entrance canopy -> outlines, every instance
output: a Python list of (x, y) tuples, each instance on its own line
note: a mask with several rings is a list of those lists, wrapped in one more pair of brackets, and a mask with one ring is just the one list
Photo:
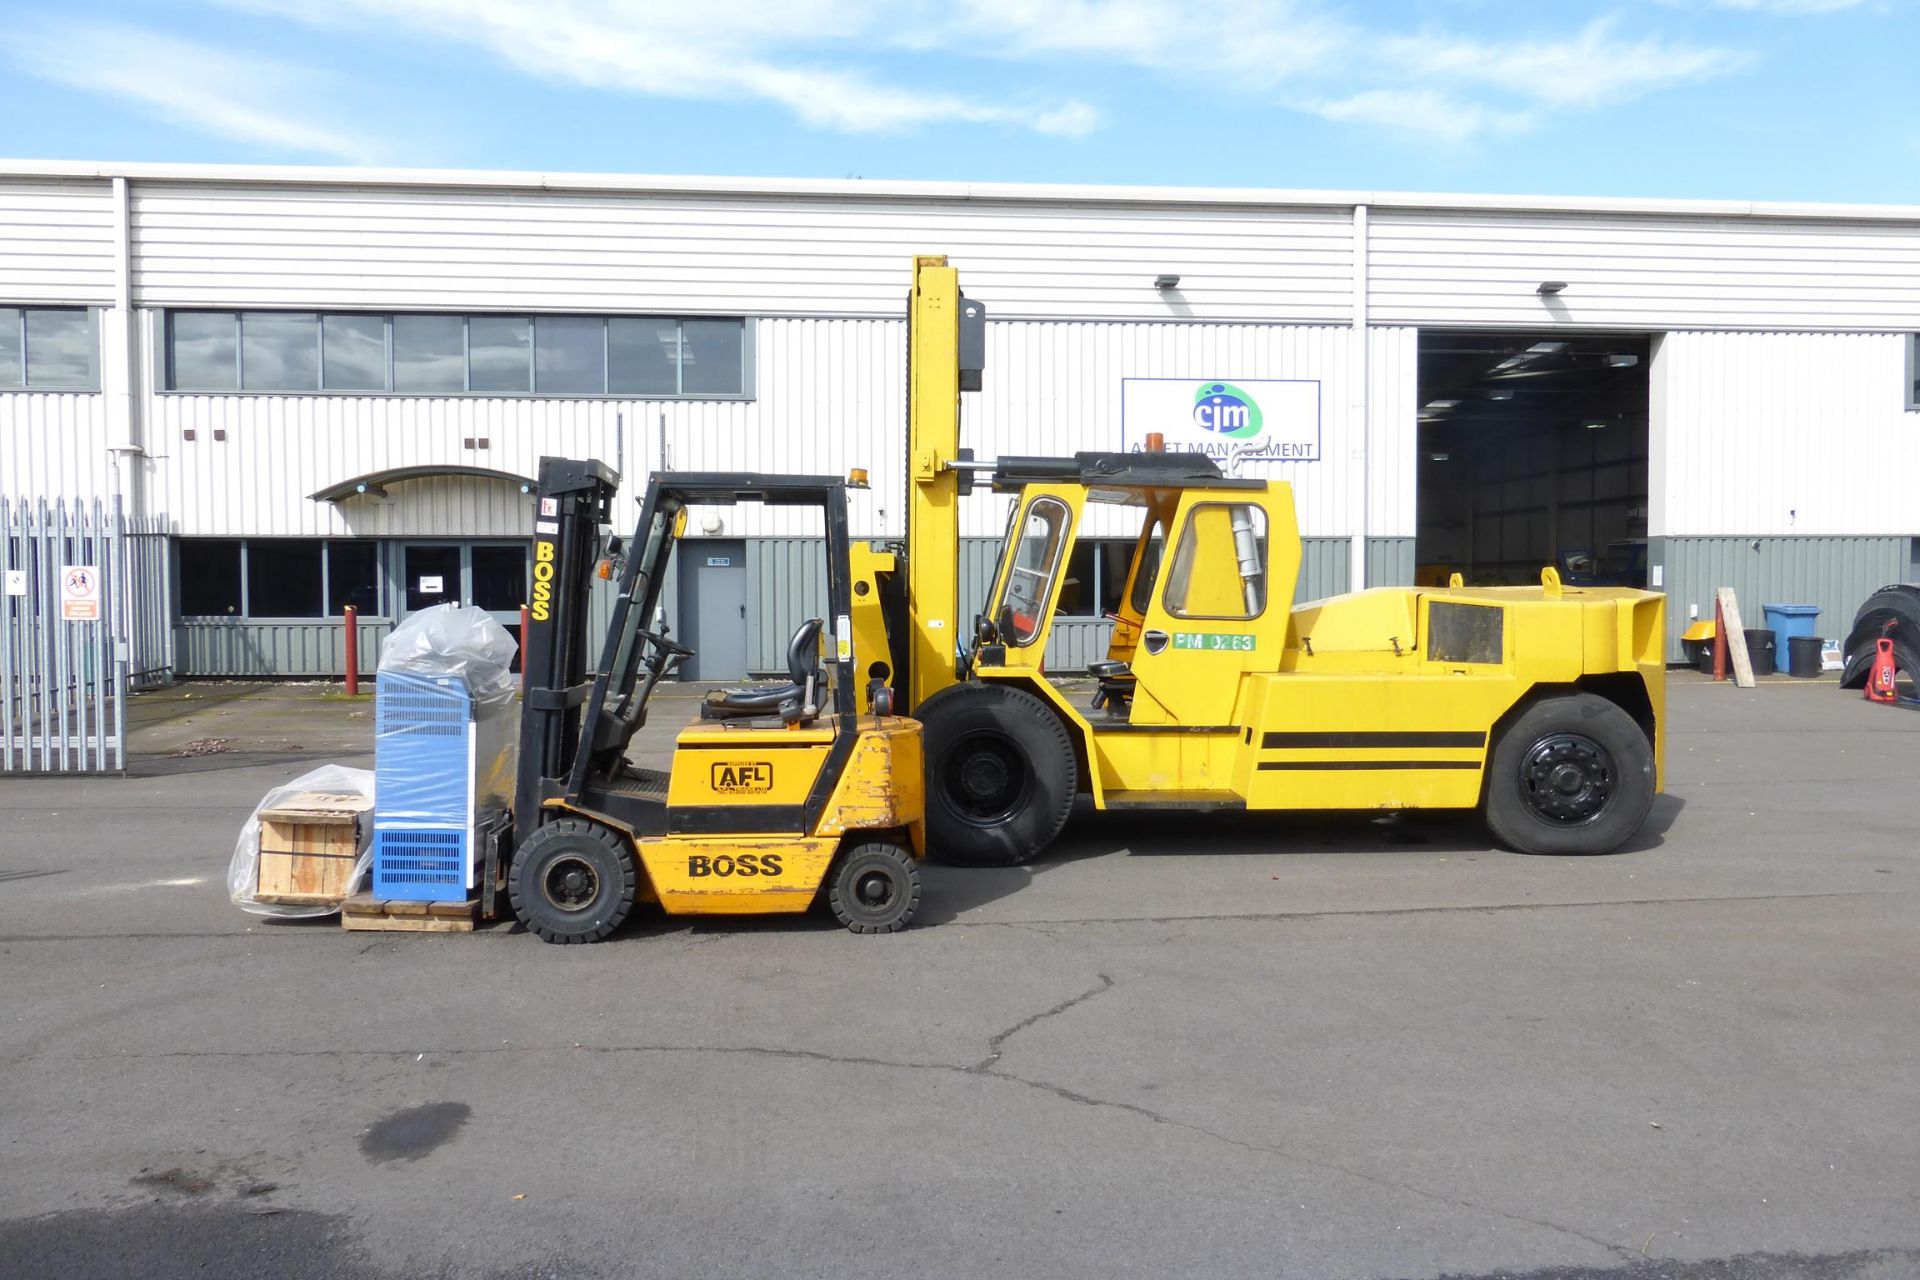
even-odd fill
[(421, 479), (447, 477), (460, 477), (492, 479), (518, 485), (523, 493), (532, 493), (535, 482), (533, 478), (502, 470), (464, 465), (423, 465), (391, 469), (365, 474), (328, 487), (309, 496), (311, 500), (337, 503), (355, 496), (383, 496), (391, 486)]

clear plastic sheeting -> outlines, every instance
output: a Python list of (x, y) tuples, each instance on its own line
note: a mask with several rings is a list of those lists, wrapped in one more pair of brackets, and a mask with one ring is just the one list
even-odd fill
[(378, 671), (430, 676), (459, 676), (476, 704), (476, 715), (511, 700), (518, 684), (510, 668), (519, 647), (510, 633), (485, 610), (474, 606), (449, 604), (416, 612), (394, 628), (382, 648)]
[(376, 808), (372, 891), (377, 898), (420, 901), (461, 901), (477, 886), (479, 857), (474, 830), (511, 804), (518, 732), (517, 679), (510, 670), (517, 647), (511, 635), (483, 609), (450, 604), (415, 614), (393, 632), (383, 649), (378, 675), (375, 710)]
[[(288, 803), (304, 792), (322, 792), (359, 795), (371, 799), (375, 793), (375, 776), (372, 771), (336, 765), (324, 765), (267, 792), (242, 827), (231, 860), (227, 879), (230, 898), (236, 905), (253, 914), (284, 918), (318, 918), (338, 913), (338, 905), (299, 905), (263, 902), (256, 897), (259, 875), (259, 859), (262, 812)], [(348, 895), (358, 887), (370, 866), (372, 823), (364, 822), (360, 825), (358, 853), (347, 887)]]

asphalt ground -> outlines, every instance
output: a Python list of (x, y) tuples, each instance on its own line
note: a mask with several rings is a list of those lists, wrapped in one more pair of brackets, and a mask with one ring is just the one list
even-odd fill
[[(367, 707), (304, 689), (186, 687), (135, 705), (143, 756), (128, 779), (4, 781), (0, 796), (0, 1277), (1079, 1276), (1515, 1277), (1638, 1280), (1920, 1276), (1920, 842), (1914, 838), (1920, 716), (1801, 681), (1742, 691), (1673, 678), (1668, 792), (1637, 843), (1603, 859), (1530, 858), (1497, 851), (1472, 819), (1299, 816), (1210, 820), (1081, 814), (1038, 866), (998, 872), (928, 867), (922, 920), (896, 937), (850, 936), (825, 917), (711, 924), (644, 915), (598, 947), (552, 948), (505, 927), (466, 936), (344, 934), (336, 925), (265, 923), (226, 902), (223, 876), (237, 828), (262, 791), (326, 759), (371, 763)], [(691, 703), (680, 690), (662, 695), (647, 745), (654, 758)]]

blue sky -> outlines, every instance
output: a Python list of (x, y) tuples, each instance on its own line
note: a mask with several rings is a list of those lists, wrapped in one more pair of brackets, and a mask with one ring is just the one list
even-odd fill
[(0, 114), (0, 154), (19, 158), (375, 165), (780, 176), (948, 179), (1920, 203), (1920, 0), (1164, 0), (154, 0), (114, 3), (11, 0), (0, 37), (7, 106)]

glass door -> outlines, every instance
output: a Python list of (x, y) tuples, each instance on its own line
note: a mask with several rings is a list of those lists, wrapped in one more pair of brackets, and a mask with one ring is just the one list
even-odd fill
[[(486, 610), (519, 641), (520, 633), (521, 607), (529, 600), (529, 549), (526, 543), (504, 543), (500, 544), (474, 544), (468, 547), (468, 603)], [(519, 670), (519, 659), (516, 654), (513, 670)]]
[(458, 603), (466, 597), (463, 588), (463, 548), (457, 544), (432, 544), (410, 543), (402, 547), (401, 575), (403, 615), (444, 603)]

